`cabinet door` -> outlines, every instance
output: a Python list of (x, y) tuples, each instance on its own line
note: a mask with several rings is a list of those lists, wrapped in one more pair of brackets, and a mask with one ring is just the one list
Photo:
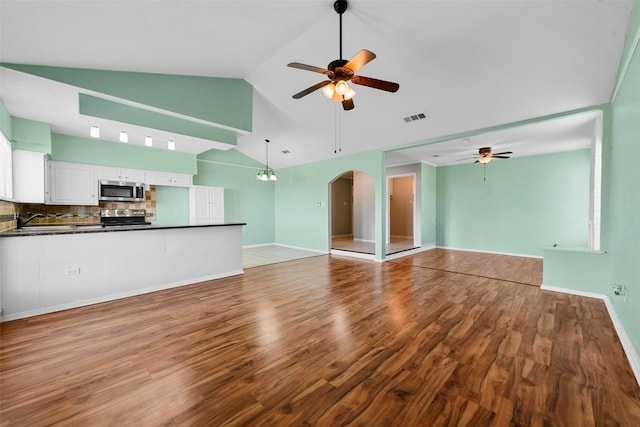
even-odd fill
[(163, 185), (167, 186), (172, 185), (172, 177), (170, 173), (153, 171), (151, 171), (146, 174), (148, 184), (159, 185)]
[(191, 186), (192, 182), (192, 177), (191, 175), (183, 174), (173, 174), (172, 177), (172, 185), (176, 186), (187, 187)]
[(145, 183), (145, 171), (141, 170), (131, 169), (122, 169), (121, 174), (122, 180), (130, 182), (141, 183)]
[(37, 152), (18, 150), (13, 151), (13, 172), (14, 198), (16, 202), (25, 203), (45, 203), (45, 162), (46, 154)]
[(96, 167), (97, 180), (121, 181), (121, 172), (119, 168), (107, 167)]
[(213, 187), (210, 192), (211, 202), (211, 206), (210, 213), (212, 222), (224, 222), (224, 188), (220, 187)]
[(50, 204), (79, 205), (98, 205), (97, 188), (97, 180), (95, 177), (95, 168), (90, 166), (64, 162), (50, 162), (49, 180), (50, 188)]

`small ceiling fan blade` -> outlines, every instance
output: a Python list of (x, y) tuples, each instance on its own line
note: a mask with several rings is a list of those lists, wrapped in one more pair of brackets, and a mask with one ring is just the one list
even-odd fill
[(355, 84), (366, 86), (390, 92), (396, 92), (399, 88), (399, 84), (392, 82), (361, 76), (352, 76), (351, 81)]
[(507, 152), (493, 153), (493, 155), (502, 155), (513, 154), (513, 152), (509, 151), (505, 151)]
[(349, 100), (344, 100), (342, 101), (343, 109), (346, 110), (350, 110), (354, 109), (354, 104), (353, 99), (347, 99)]
[(368, 50), (364, 49), (361, 50), (344, 65), (345, 68), (348, 68), (355, 73), (361, 68), (365, 65), (377, 57), (375, 54)]
[(511, 157), (509, 156), (493, 155), (489, 156), (492, 158), (504, 159), (508, 159)]
[(288, 67), (300, 69), (319, 73), (324, 74), (333, 78), (334, 73), (330, 70), (318, 67), (300, 63), (298, 62), (294, 62), (287, 64)]
[(295, 99), (299, 99), (331, 83), (330, 79), (324, 81), (320, 82), (302, 91), (293, 95), (294, 100)]
[(476, 162), (472, 162), (475, 163), (479, 163), (479, 160), (474, 161)]

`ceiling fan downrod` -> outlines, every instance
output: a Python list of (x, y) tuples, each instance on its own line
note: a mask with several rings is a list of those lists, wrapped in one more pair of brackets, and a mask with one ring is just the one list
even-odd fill
[(342, 14), (347, 10), (348, 6), (347, 0), (337, 0), (334, 4), (334, 9), (339, 15), (339, 56), (341, 61), (343, 59), (342, 46)]

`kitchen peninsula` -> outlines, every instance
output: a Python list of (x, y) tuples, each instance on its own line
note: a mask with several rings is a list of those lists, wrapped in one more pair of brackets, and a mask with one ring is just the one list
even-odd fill
[(51, 229), (33, 227), (22, 231), (13, 230), (0, 233), (0, 305), (3, 309), (1, 320), (10, 320), (92, 304), (223, 277), (242, 274), (242, 227), (246, 223), (220, 223), (203, 225), (104, 227), (66, 227)]

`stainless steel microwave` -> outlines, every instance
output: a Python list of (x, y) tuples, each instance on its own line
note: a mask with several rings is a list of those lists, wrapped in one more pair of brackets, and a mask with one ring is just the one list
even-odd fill
[(127, 201), (140, 202), (145, 200), (145, 184), (140, 183), (117, 181), (99, 180), (99, 200), (112, 201)]

